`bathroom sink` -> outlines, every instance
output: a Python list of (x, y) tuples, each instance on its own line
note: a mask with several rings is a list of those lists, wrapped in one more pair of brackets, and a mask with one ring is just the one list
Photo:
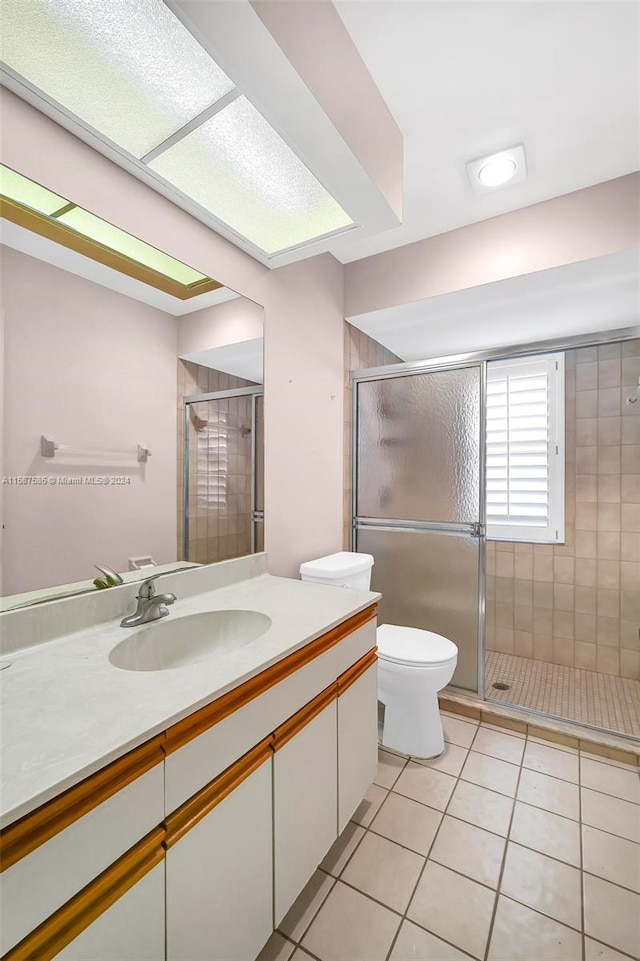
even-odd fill
[(178, 668), (198, 664), (213, 656), (219, 656), (230, 652), (255, 640), (265, 633), (271, 625), (271, 619), (262, 613), (249, 610), (218, 610), (183, 616), (151, 623), (119, 643), (110, 651), (109, 660), (114, 667), (132, 671), (158, 671)]

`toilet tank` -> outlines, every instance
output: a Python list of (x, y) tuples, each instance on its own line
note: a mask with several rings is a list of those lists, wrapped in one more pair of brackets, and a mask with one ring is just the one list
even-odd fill
[(368, 590), (370, 586), (371, 571), (374, 561), (373, 556), (369, 554), (350, 552), (340, 552), (303, 563), (300, 568), (301, 580), (363, 590)]

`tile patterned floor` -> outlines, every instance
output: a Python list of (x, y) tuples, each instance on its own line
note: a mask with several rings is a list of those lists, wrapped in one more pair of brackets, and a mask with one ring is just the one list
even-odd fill
[[(520, 706), (623, 734), (640, 737), (640, 681), (636, 681), (495, 652), (487, 652), (485, 656), (485, 695), (487, 699)], [(495, 682), (507, 682), (511, 688), (506, 691), (495, 690), (491, 685)]]
[(259, 961), (575, 961), (627, 961), (640, 957), (640, 774), (632, 767), (444, 713), (445, 753), (433, 762), (415, 762), (381, 750), (377, 776), (363, 803), (259, 957)]

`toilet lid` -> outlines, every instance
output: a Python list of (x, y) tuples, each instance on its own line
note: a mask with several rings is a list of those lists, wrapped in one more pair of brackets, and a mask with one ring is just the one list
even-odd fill
[(456, 657), (458, 650), (456, 645), (448, 639), (436, 633), (419, 629), (386, 624), (378, 627), (377, 634), (378, 656), (386, 660), (415, 665), (438, 665), (449, 661)]

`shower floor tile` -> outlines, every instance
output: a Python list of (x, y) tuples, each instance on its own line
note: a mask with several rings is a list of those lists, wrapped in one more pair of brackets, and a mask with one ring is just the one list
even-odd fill
[[(640, 737), (640, 681), (557, 665), (546, 662), (490, 651), (485, 654), (485, 697), (489, 700), (515, 705), (622, 734)], [(509, 684), (509, 690), (498, 690), (492, 686), (495, 682)]]

